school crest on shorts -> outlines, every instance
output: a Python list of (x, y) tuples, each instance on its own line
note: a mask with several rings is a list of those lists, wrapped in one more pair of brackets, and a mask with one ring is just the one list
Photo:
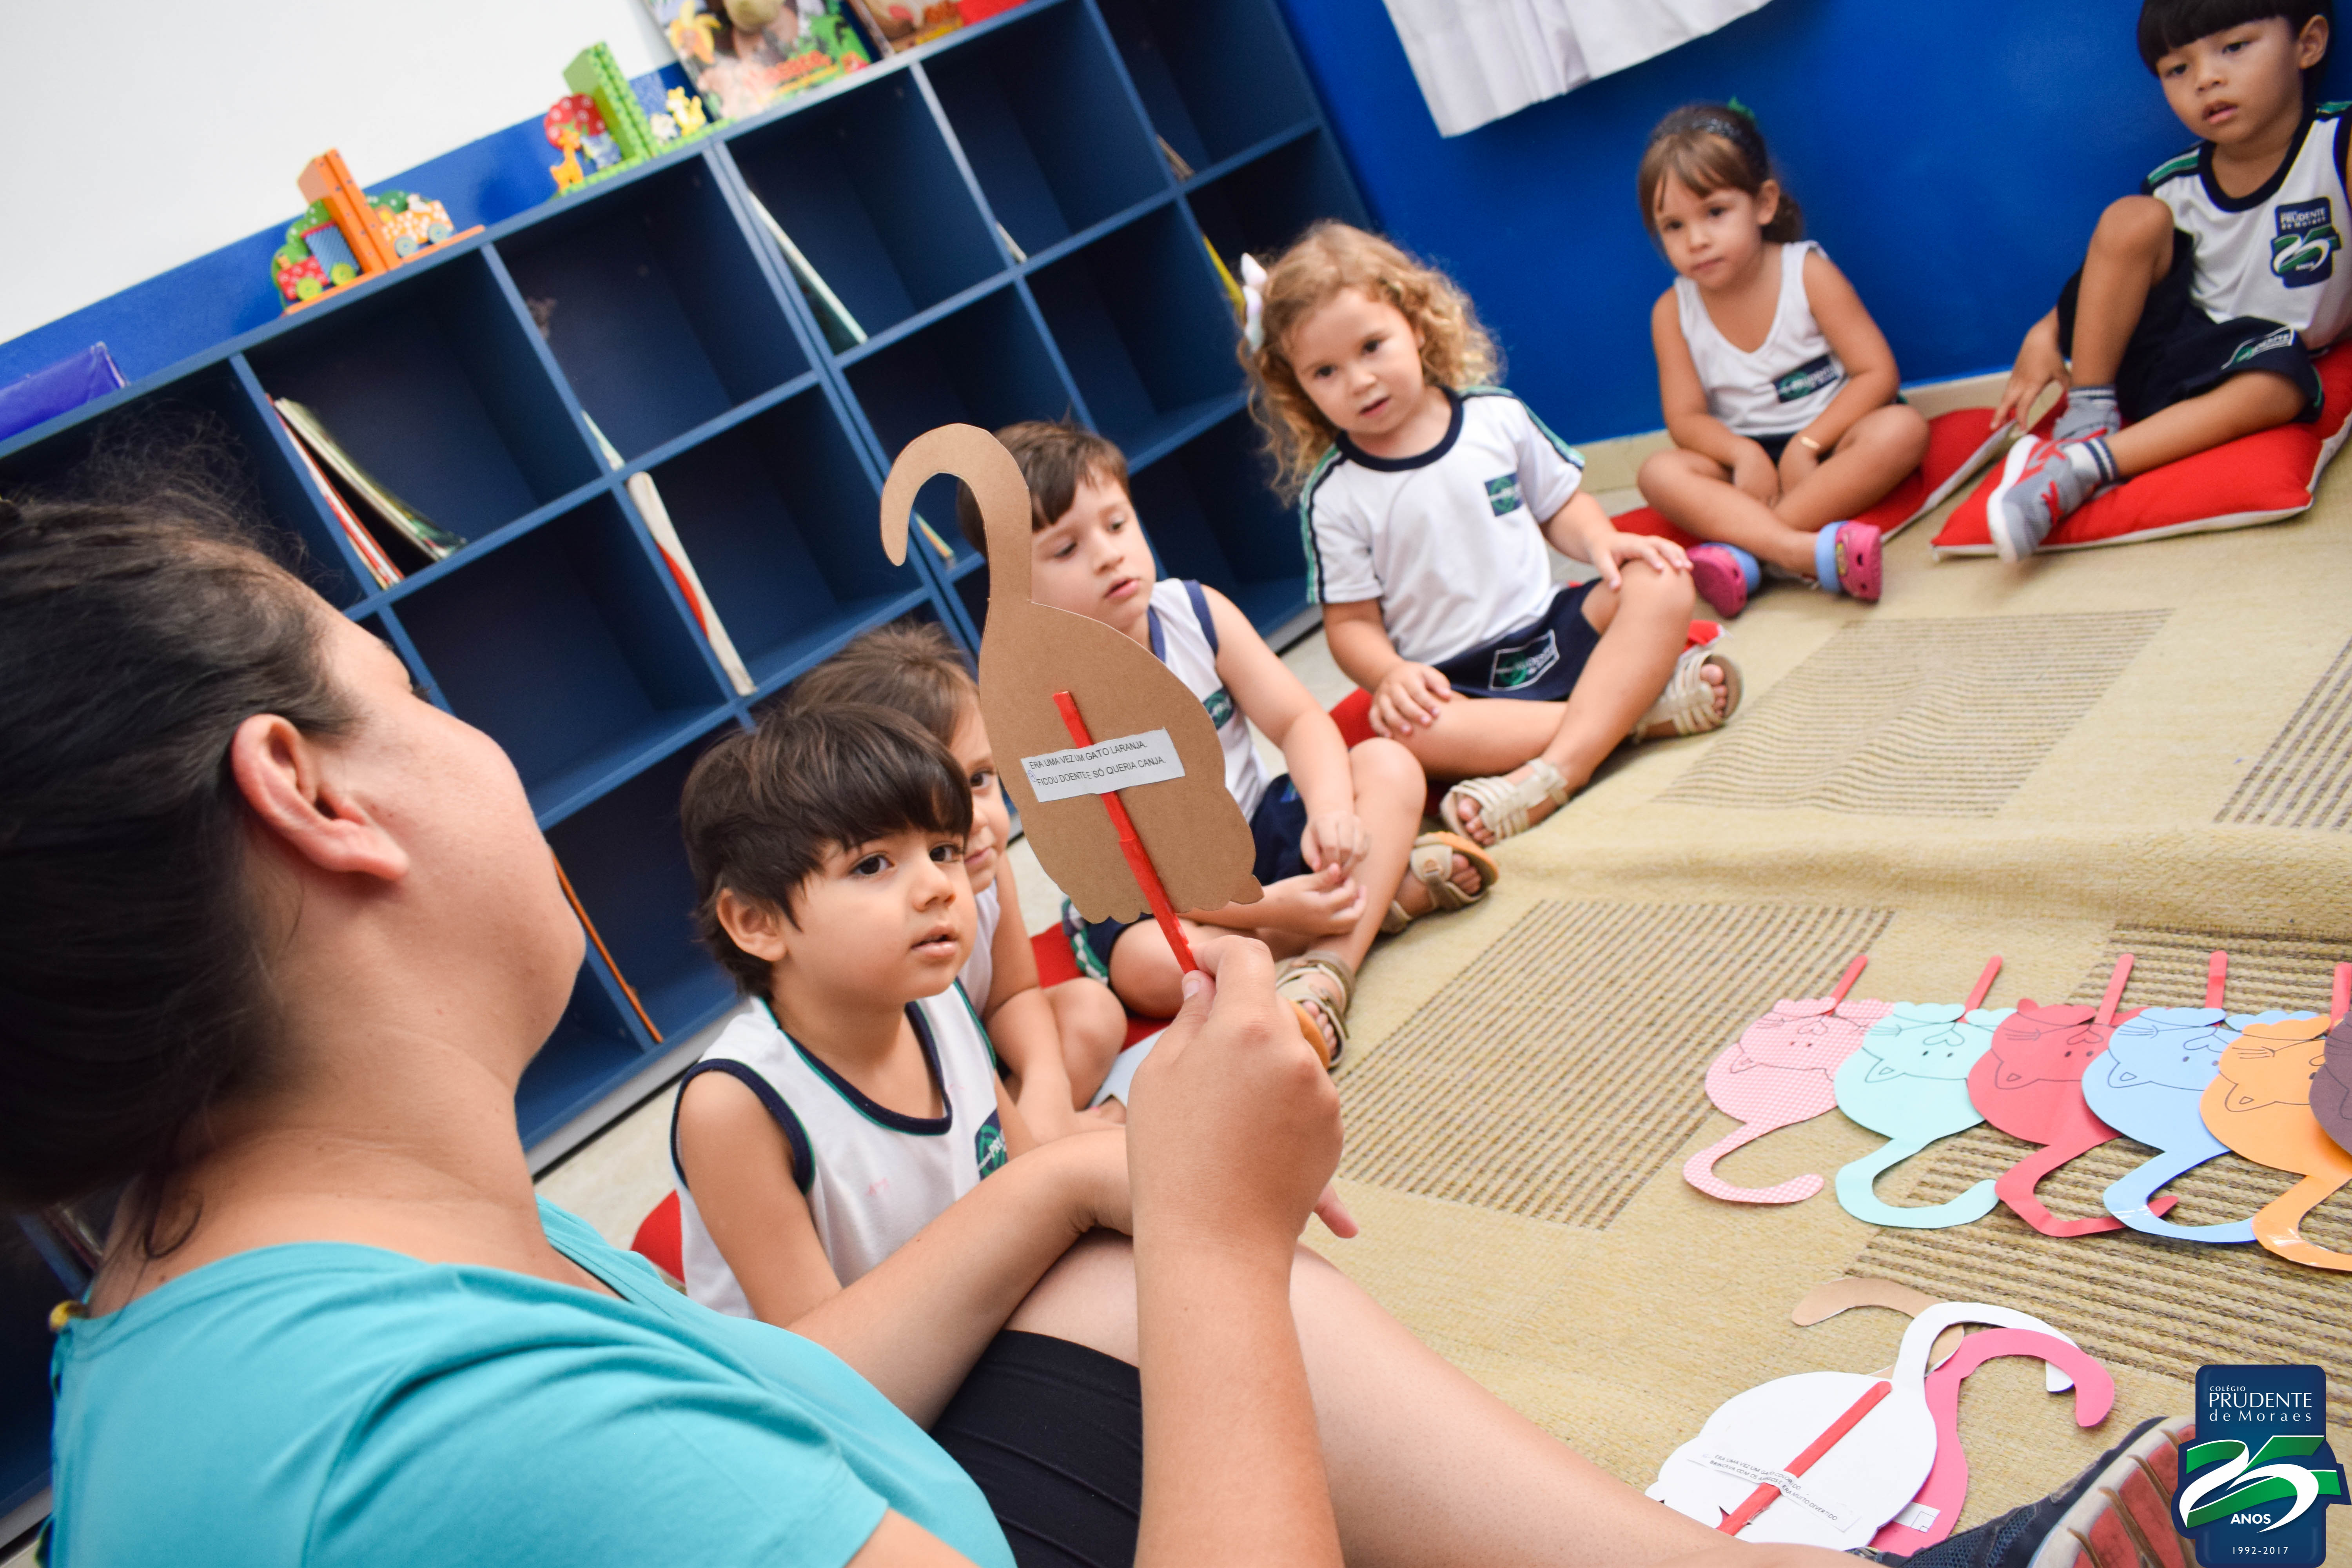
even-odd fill
[(2333, 219), (2331, 199), (2324, 196), (2310, 201), (2280, 205), (2275, 210), (2276, 235), (2271, 243), (2271, 269), (2287, 288), (2315, 286), (2331, 278), (2334, 256), (2343, 242)]
[(1511, 472), (1486, 480), (1485, 489), (1494, 515), (1500, 517), (1517, 510), (1524, 504), (1519, 490), (1517, 474)]

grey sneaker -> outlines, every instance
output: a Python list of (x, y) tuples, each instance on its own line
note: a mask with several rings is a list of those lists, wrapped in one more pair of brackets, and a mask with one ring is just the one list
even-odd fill
[(2122, 426), (2119, 409), (2114, 387), (2077, 387), (2070, 388), (2053, 428), (2053, 438), (2062, 444), (2109, 435)]
[(1997, 553), (2004, 563), (2016, 563), (2038, 550), (2059, 521), (2090, 497), (2102, 477), (2095, 462), (2077, 463), (2074, 448), (2045, 439), (2031, 438), (2017, 444), (2007, 457), (2000, 480), (1986, 501), (1987, 527)]

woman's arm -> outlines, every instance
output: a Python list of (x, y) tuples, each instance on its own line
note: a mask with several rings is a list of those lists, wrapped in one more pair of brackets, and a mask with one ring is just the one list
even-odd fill
[(1813, 249), (1803, 258), (1802, 284), (1815, 318), (1846, 373), (1847, 382), (1829, 405), (1800, 435), (1794, 446), (1811, 440), (1815, 457), (1825, 457), (1858, 420), (1891, 401), (1899, 390), (1899, 374), (1892, 350), (1850, 282), (1822, 253)]

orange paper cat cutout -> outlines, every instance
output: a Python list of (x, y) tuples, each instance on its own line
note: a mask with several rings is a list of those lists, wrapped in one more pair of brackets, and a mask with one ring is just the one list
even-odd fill
[(2305, 1178), (2254, 1215), (2255, 1239), (2267, 1249), (2296, 1262), (2334, 1270), (2352, 1271), (2352, 1257), (2306, 1242), (2298, 1232), (2303, 1217), (2352, 1179), (2352, 1158), (2326, 1134), (2310, 1107), (2314, 1085), (2325, 1059), (2327, 1033), (2347, 1012), (2352, 966), (2338, 965), (2332, 1015), (2251, 1025), (2223, 1050), (2218, 1073), (2200, 1101), (2203, 1121), (2214, 1136), (2246, 1159)]

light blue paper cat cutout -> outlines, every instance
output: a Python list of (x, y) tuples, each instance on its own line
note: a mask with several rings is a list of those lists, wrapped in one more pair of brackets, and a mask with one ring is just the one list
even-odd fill
[(2164, 1186), (2197, 1166), (2228, 1151), (2201, 1120), (2200, 1097), (2218, 1071), (2223, 1049), (2250, 1025), (2317, 1016), (2311, 1013), (2279, 1010), (2233, 1016), (2216, 1006), (2204, 1008), (2149, 1008), (2116, 1028), (2103, 1055), (2094, 1059), (2084, 1074), (2083, 1089), (2093, 1112), (2122, 1134), (2159, 1152), (2105, 1189), (2103, 1200), (2109, 1212), (2136, 1230), (2177, 1239), (2216, 1244), (2253, 1243), (2252, 1220), (2191, 1226), (2174, 1223), (2149, 1213), (2148, 1203)]
[[(1874, 1194), (1876, 1178), (1937, 1141), (1973, 1127), (1983, 1119), (1971, 1101), (1967, 1079), (1969, 1070), (1990, 1047), (1996, 1028), (2015, 1008), (1988, 1009), (1963, 1005), (1897, 1003), (1839, 1068), (1834, 1083), (1839, 1108), (1853, 1121), (1891, 1140), (1882, 1150), (1841, 1168), (1834, 1184), (1839, 1202), (1851, 1215), (1870, 1224), (1909, 1228), (1941, 1228), (1974, 1222), (1998, 1204), (1994, 1182), (1989, 1178), (1939, 1205), (1892, 1206)], [(1980, 1001), (1992, 978), (1990, 967), (1972, 1001)]]

